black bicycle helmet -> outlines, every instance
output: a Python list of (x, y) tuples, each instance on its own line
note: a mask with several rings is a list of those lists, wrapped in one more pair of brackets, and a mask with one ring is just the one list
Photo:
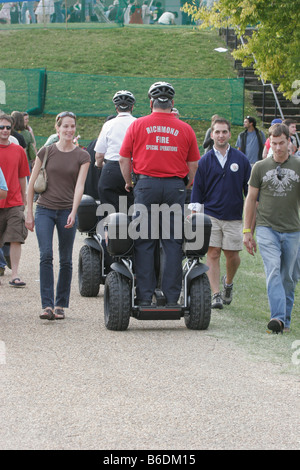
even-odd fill
[(123, 108), (125, 109), (129, 107), (131, 108), (134, 104), (136, 100), (135, 99), (134, 95), (129, 91), (125, 90), (121, 90), (117, 92), (116, 92), (112, 100), (114, 104), (122, 109)]
[(153, 84), (152, 84), (148, 92), (148, 97), (154, 99), (158, 99), (162, 101), (167, 101), (165, 100), (170, 99), (172, 100), (175, 94), (175, 91), (172, 85), (166, 82), (157, 82)]

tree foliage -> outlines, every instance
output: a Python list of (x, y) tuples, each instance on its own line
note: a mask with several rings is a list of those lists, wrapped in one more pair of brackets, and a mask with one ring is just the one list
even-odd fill
[(232, 53), (235, 58), (242, 60), (245, 67), (253, 63), (255, 71), (263, 80), (279, 85), (279, 89), (290, 99), (297, 94), (297, 83), (300, 78), (300, 0), (220, 0), (211, 8), (185, 4), (183, 8), (185, 12), (189, 13), (196, 23), (200, 23), (199, 28), (214, 27), (212, 28), (230, 27), (234, 29), (239, 38), (243, 35), (248, 26), (256, 27), (252, 37), (245, 39), (245, 44), (240, 46)]

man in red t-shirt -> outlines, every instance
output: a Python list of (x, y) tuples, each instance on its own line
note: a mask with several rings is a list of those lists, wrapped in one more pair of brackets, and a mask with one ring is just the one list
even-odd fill
[[(146, 222), (147, 232), (139, 235), (134, 241), (137, 296), (138, 304), (144, 306), (150, 305), (157, 283), (155, 268), (155, 256), (158, 237), (160, 241), (164, 255), (164, 264), (162, 278), (162, 290), (166, 298), (167, 306), (173, 307), (177, 302), (180, 294), (182, 281), (182, 221), (186, 190), (192, 183), (200, 156), (195, 134), (191, 126), (177, 118), (172, 112), (174, 103), (173, 98), (175, 94), (174, 88), (166, 82), (157, 82), (150, 87), (148, 94), (150, 101), (151, 114), (136, 120), (130, 125), (127, 131), (120, 150), (120, 165), (123, 176), (126, 183), (125, 187), (127, 191), (132, 190), (133, 185), (131, 175), (131, 161), (137, 183), (134, 188), (135, 211), (133, 218), (142, 225)], [(166, 234), (164, 230), (164, 223), (169, 223)], [(142, 205), (146, 210), (139, 210), (137, 205)], [(157, 219), (157, 206), (161, 209)], [(170, 211), (171, 207), (177, 207), (175, 212)], [(156, 225), (152, 222), (156, 219)], [(165, 213), (163, 208), (167, 208)]]
[(11, 116), (3, 114), (0, 117), (0, 166), (2, 170), (7, 184), (8, 189), (7, 198), (0, 201), (0, 248), (5, 243), (10, 243), (10, 256), (12, 275), (10, 285), (14, 287), (23, 287), (27, 284), (21, 280), (18, 275), (19, 264), (21, 255), (21, 244), (24, 243), (27, 236), (27, 230), (25, 226), (24, 209), (26, 202), (26, 179), (30, 174), (28, 162), (26, 154), (22, 147), (9, 141), (13, 122)]

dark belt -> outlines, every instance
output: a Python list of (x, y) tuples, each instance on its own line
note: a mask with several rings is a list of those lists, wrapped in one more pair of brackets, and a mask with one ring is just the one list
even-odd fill
[(163, 180), (168, 179), (177, 179), (181, 180), (184, 178), (177, 177), (179, 176), (167, 177), (155, 177), (147, 175), (137, 174), (136, 175), (137, 180), (144, 179), (165, 179)]
[(119, 164), (119, 160), (108, 160), (104, 158), (104, 162), (107, 164), (110, 163)]

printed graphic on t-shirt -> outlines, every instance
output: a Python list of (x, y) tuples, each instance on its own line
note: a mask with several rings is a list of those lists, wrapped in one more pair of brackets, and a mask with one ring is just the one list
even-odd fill
[(275, 169), (269, 170), (263, 178), (263, 182), (268, 184), (268, 190), (272, 192), (274, 196), (286, 196), (288, 192), (292, 190), (294, 185), (299, 182), (299, 176), (294, 170), (290, 169), (284, 169), (280, 167)]
[(176, 136), (179, 134), (179, 130), (168, 126), (158, 125), (153, 125), (155, 126), (150, 126), (146, 127), (147, 134), (156, 133), (163, 133), (172, 135)]
[(155, 135), (155, 143), (146, 145), (146, 150), (162, 151), (166, 151), (177, 152), (179, 147), (170, 144), (170, 135), (176, 136), (179, 134), (179, 130), (171, 127), (157, 125), (159, 126), (152, 126), (146, 127), (147, 134), (165, 133), (166, 135), (163, 136), (159, 135)]

